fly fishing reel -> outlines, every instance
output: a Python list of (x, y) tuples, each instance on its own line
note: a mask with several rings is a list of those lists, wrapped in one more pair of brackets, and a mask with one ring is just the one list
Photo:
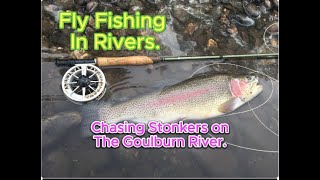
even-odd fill
[(107, 83), (105, 79), (104, 73), (97, 67), (91, 64), (76, 64), (70, 68), (64, 75), (62, 79), (62, 83), (61, 86), (64, 94), (68, 99), (77, 104), (81, 104), (96, 100), (100, 100), (106, 92)]

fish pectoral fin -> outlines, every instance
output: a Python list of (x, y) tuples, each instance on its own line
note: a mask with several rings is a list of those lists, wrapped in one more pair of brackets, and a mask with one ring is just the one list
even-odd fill
[(218, 111), (224, 113), (228, 113), (233, 111), (245, 103), (240, 99), (242, 98), (236, 97), (234, 98), (233, 98), (225, 102), (219, 106)]

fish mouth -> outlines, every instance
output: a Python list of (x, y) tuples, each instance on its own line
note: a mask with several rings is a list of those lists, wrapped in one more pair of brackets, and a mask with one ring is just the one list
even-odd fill
[(255, 87), (254, 92), (251, 96), (252, 97), (248, 97), (247, 102), (250, 101), (260, 94), (263, 90), (263, 86), (258, 82)]
[(261, 93), (263, 90), (263, 86), (259, 83), (255, 86), (257, 86), (257, 91), (258, 89), (257, 94), (257, 95)]

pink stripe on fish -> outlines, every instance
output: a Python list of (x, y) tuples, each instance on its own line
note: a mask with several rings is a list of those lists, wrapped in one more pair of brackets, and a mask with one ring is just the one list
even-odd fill
[(161, 98), (157, 100), (150, 105), (155, 106), (157, 106), (156, 107), (165, 105), (170, 104), (172, 104), (176, 102), (183, 101), (203, 95), (209, 92), (210, 88), (205, 88), (207, 89), (202, 89), (189, 92), (184, 92), (176, 94), (172, 94), (172, 95)]
[(238, 97), (242, 96), (242, 90), (244, 90), (247, 84), (247, 82), (239, 80), (240, 79), (232, 79), (230, 82), (230, 90), (233, 96), (234, 97)]

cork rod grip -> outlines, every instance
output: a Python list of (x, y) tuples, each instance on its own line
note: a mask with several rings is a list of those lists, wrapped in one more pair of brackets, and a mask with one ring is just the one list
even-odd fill
[(150, 57), (146, 56), (129, 56), (127, 57), (97, 57), (96, 60), (96, 65), (101, 67), (102, 66), (109, 66), (126, 65), (140, 65), (153, 64), (157, 58)]

